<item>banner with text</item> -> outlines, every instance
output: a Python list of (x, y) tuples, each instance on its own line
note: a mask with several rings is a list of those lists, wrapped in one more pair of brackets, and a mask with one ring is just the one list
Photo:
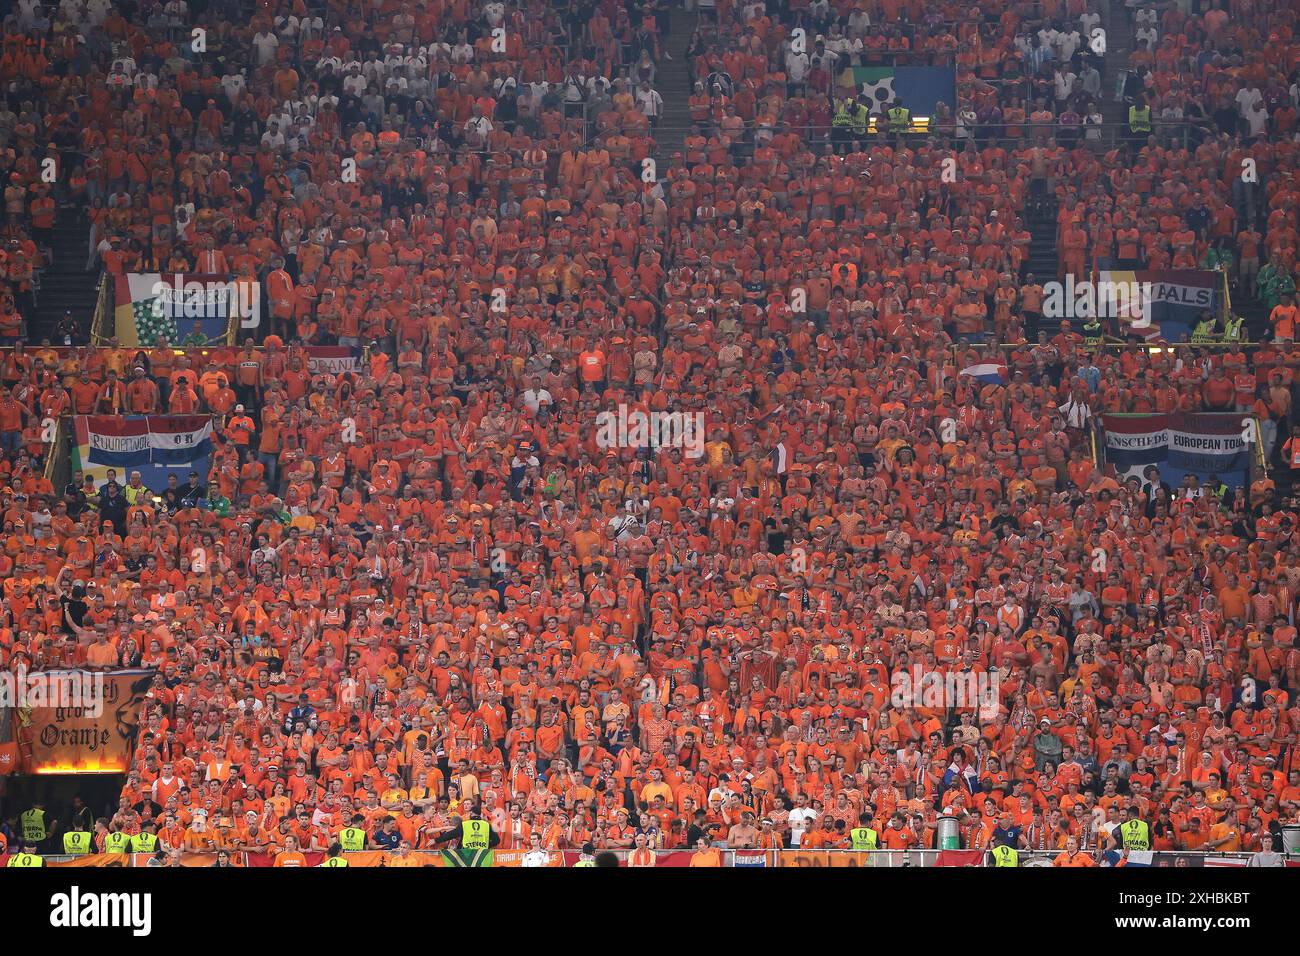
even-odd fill
[(1151, 341), (1180, 342), (1190, 340), (1193, 330), (1206, 312), (1218, 318), (1221, 304), (1222, 273), (1206, 270), (1127, 270), (1107, 268), (1103, 265), (1100, 269), (1098, 287), (1110, 291), (1111, 298), (1130, 305), (1126, 308), (1106, 310), (1101, 304), (1099, 313), (1114, 324), (1113, 333), (1123, 336), (1131, 332)]
[(144, 485), (159, 494), (166, 486), (168, 475), (175, 474), (180, 484), (184, 484), (191, 470), (198, 472), (201, 480), (206, 480), (212, 448), (212, 420), (207, 416), (75, 416), (74, 421), (74, 440), (71, 454), (72, 468), (92, 477), (97, 488), (106, 483), (110, 469), (114, 472), (119, 485), (125, 485), (132, 471), (139, 471)]
[(164, 337), (170, 345), (211, 345), (230, 342), (231, 327), (255, 327), (260, 317), (260, 284), (253, 278), (233, 278), (227, 275), (138, 273), (128, 273), (114, 277), (114, 331), (122, 347), (151, 347)]
[(306, 351), (309, 369), (312, 374), (326, 373), (335, 375), (349, 372), (358, 373), (363, 370), (363, 351), (360, 347), (337, 346), (307, 346)]
[(1141, 414), (1108, 413), (1102, 416), (1105, 439), (1105, 461), (1114, 468), (1118, 480), (1123, 481), (1132, 475), (1145, 482), (1144, 471), (1153, 464), (1159, 469), (1161, 479), (1175, 489), (1181, 486), (1184, 475), (1193, 474), (1203, 483), (1213, 474), (1232, 488), (1240, 487), (1246, 483), (1249, 465), (1249, 448), (1246, 440), (1253, 435), (1254, 423), (1247, 415), (1232, 413), (1197, 413)]
[[(151, 669), (102, 672), (102, 698), (97, 704), (86, 706), (39, 706), (20, 708), (18, 716), (18, 736), (25, 772), (32, 774), (121, 773), (129, 770), (142, 706), (156, 672)], [(92, 683), (100, 684), (97, 673)]]

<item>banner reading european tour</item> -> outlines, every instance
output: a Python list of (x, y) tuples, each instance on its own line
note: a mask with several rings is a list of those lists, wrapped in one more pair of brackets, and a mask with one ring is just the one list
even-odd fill
[(197, 471), (202, 479), (206, 479), (211, 451), (212, 422), (208, 416), (74, 416), (74, 440), (71, 455), (73, 469), (91, 476), (97, 488), (107, 481), (109, 469), (115, 471), (119, 484), (125, 484), (132, 471), (140, 471), (143, 484), (157, 493), (166, 487), (167, 475), (175, 474), (180, 484), (185, 483), (191, 470)]
[[(1109, 304), (1098, 303), (1099, 315), (1110, 320), (1116, 335), (1137, 334), (1149, 341), (1180, 342), (1189, 340), (1195, 327), (1206, 311), (1218, 318), (1221, 307), (1222, 273), (1204, 270), (1128, 270), (1103, 268), (1099, 271), (1097, 287), (1104, 290), (1118, 290), (1110, 293)], [(1138, 324), (1138, 328), (1130, 329), (1129, 324)]]
[(1133, 475), (1144, 481), (1143, 471), (1152, 464), (1159, 468), (1161, 479), (1175, 489), (1181, 486), (1185, 474), (1194, 474), (1202, 483), (1213, 474), (1233, 488), (1244, 486), (1248, 475), (1250, 451), (1243, 437), (1247, 416), (1235, 413), (1108, 414), (1101, 416), (1105, 437), (1105, 461), (1114, 468), (1119, 482)]
[(130, 768), (141, 710), (155, 673), (151, 668), (108, 672), (75, 672), (93, 692), (88, 691), (76, 707), (45, 706), (19, 708), (17, 733), (24, 772), (29, 774), (122, 773)]
[(260, 284), (254, 279), (238, 279), (222, 275), (189, 274), (128, 273), (115, 277), (114, 318), (115, 333), (123, 347), (153, 346), (161, 336), (174, 346), (226, 344), (232, 316), (254, 325), (260, 313)]

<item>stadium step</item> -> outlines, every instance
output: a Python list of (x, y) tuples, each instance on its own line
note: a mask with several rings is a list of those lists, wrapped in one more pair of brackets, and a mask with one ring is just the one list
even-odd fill
[(692, 88), (690, 66), (685, 56), (696, 25), (696, 14), (675, 8), (671, 16), (671, 27), (663, 48), (673, 59), (663, 58), (657, 65), (656, 86), (663, 100), (663, 113), (655, 133), (657, 162), (661, 177), (669, 166), (672, 155), (682, 149), (690, 124), (688, 101)]
[(1105, 58), (1105, 74), (1103, 78), (1102, 114), (1105, 123), (1127, 123), (1127, 105), (1116, 96), (1117, 84), (1122, 72), (1128, 69), (1129, 54), (1135, 49), (1134, 29), (1123, 3), (1118, 0), (1111, 0), (1104, 23), (1107, 34), (1107, 54)]
[(1028, 269), (1035, 277), (1036, 281), (1041, 282), (1057, 278), (1059, 266), (1056, 238), (1057, 228), (1057, 203), (1052, 199), (1038, 205), (1027, 208), (1025, 221), (1030, 233), (1030, 241), (1028, 261)]
[(83, 337), (88, 333), (96, 302), (99, 270), (85, 271), (88, 252), (89, 221), (80, 210), (62, 210), (58, 216), (51, 238), (51, 259), (41, 277), (35, 308), (27, 318), (27, 333), (30, 341), (38, 343), (46, 339), (53, 339), (55, 328), (66, 312), (71, 311), (79, 324)]

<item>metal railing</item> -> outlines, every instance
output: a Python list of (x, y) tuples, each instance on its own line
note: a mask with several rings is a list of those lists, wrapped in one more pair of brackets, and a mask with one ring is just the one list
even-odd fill
[[(987, 853), (982, 850), (942, 850), (936, 849), (880, 850), (814, 849), (748, 850), (715, 847), (720, 868), (779, 867), (814, 868), (886, 868), (987, 867)], [(1247, 852), (1155, 851), (1134, 865), (1145, 867), (1203, 867), (1244, 868), (1255, 854)], [(117, 865), (129, 867), (150, 867), (160, 865), (153, 853), (117, 854), (91, 854), (96, 860), (64, 854), (44, 855), (47, 865)], [(652, 850), (656, 867), (679, 868), (691, 866), (695, 851), (683, 848)], [(367, 867), (390, 866), (395, 854), (387, 851), (371, 850), (342, 854), (354, 864)], [(1021, 851), (1018, 855), (1018, 866), (1030, 868), (1050, 868), (1062, 851)], [(228, 851), (236, 867), (266, 866), (272, 853)], [(182, 851), (181, 860), (184, 867), (210, 867), (216, 860), (216, 851)], [(573, 866), (579, 852), (575, 850), (550, 850), (543, 866), (557, 868)], [(497, 850), (495, 865), (512, 869), (522, 865), (523, 850)], [(421, 861), (418, 866), (441, 865), (441, 851), (413, 850), (409, 855)], [(1116, 855), (1084, 850), (1101, 868), (1115, 867)], [(625, 866), (633, 850), (610, 850)], [(323, 858), (321, 851), (305, 851), (309, 858)], [(1300, 855), (1291, 854), (1287, 859), (1300, 865)]]
[(92, 346), (106, 345), (115, 334), (115, 329), (105, 335), (105, 327), (111, 328), (110, 317), (113, 311), (113, 284), (111, 275), (106, 270), (101, 272), (98, 282), (95, 310), (92, 314), (89, 332), (89, 341)]

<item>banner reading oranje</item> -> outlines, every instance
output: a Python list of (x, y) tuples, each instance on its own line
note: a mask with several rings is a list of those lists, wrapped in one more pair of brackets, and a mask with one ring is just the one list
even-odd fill
[(99, 701), (79, 700), (76, 706), (22, 707), (18, 709), (18, 743), (24, 772), (34, 774), (99, 773), (123, 773), (130, 768), (140, 714), (155, 672), (150, 669), (107, 672), (97, 675), (84, 671), (78, 673), (83, 679), (83, 686), (95, 688), (93, 695)]

